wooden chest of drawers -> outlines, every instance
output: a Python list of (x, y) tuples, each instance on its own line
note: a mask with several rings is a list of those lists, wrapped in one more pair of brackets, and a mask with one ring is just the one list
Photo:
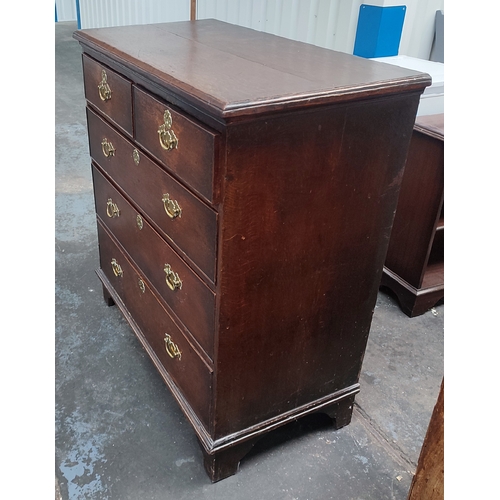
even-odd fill
[(235, 473), (240, 460), (262, 434), (311, 412), (326, 412), (338, 428), (349, 423), (381, 275), (410, 137), (421, 93), (430, 82), (430, 76), (211, 20), (76, 31), (74, 36), (81, 44), (100, 251), (100, 267), (97, 271), (109, 304), (117, 303), (195, 430), (204, 451), (206, 469), (213, 482)]

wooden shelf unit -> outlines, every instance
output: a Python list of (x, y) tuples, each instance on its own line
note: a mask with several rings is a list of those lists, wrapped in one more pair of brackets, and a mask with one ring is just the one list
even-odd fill
[(397, 296), (402, 309), (410, 318), (424, 313), (444, 298), (444, 114), (418, 117), (414, 127), (406, 164), (382, 279), (381, 286), (391, 289)]

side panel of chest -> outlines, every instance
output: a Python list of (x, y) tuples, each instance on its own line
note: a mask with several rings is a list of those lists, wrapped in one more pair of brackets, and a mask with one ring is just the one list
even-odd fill
[(396, 204), (418, 96), (385, 99), (258, 121), (229, 129), (226, 178), (220, 245), (220, 322), (217, 371), (217, 436), (238, 431), (307, 403), (357, 384)]

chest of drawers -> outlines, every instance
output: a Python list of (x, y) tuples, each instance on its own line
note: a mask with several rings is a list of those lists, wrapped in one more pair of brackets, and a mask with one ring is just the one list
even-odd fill
[(118, 305), (194, 428), (205, 456), (205, 468), (213, 482), (235, 473), (241, 458), (264, 433), (311, 412), (327, 412), (338, 428), (349, 423), (382, 270), (410, 137), (421, 93), (430, 82), (430, 76), (207, 19), (203, 21), (82, 30), (73, 35), (81, 43), (100, 255), (99, 275), (107, 302)]

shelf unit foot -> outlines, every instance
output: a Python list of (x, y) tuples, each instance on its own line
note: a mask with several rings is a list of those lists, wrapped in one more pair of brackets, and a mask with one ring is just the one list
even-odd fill
[(424, 288), (418, 289), (412, 286), (403, 280), (386, 268), (384, 269), (380, 286), (382, 290), (387, 289), (391, 291), (396, 297), (399, 303), (401, 309), (407, 316), (412, 317), (420, 316), (428, 311), (444, 298), (444, 284), (428, 288)]

